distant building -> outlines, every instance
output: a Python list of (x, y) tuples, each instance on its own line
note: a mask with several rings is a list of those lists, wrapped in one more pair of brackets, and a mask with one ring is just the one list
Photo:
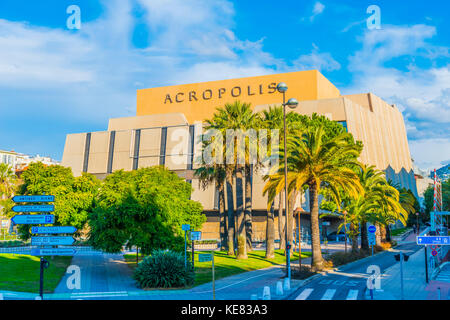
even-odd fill
[(433, 185), (433, 179), (430, 178), (426, 171), (422, 170), (416, 166), (413, 161), (413, 169), (416, 181), (417, 191), (418, 200), (422, 208), (423, 206), (424, 208), (424, 193), (427, 188), (431, 185)]
[(22, 171), (28, 167), (31, 163), (40, 162), (41, 162), (45, 165), (58, 165), (61, 163), (60, 162), (49, 157), (43, 157), (39, 155), (33, 156), (23, 154), (19, 154), (17, 158), (16, 168), (15, 166), (16, 171)]
[(9, 165), (13, 168), (15, 169), (16, 168), (17, 158), (19, 154), (17, 152), (13, 151), (8, 151), (0, 150), (0, 163), (4, 163)]
[[(137, 111), (135, 117), (109, 119), (108, 131), (67, 134), (62, 165), (71, 168), (75, 176), (80, 176), (85, 171), (102, 179), (116, 170), (132, 170), (162, 164), (193, 185), (192, 199), (201, 202), (208, 219), (202, 230), (206, 239), (216, 239), (219, 233), (218, 204), (218, 193), (213, 184), (204, 190), (200, 188), (198, 179), (193, 172), (199, 165), (193, 161), (201, 155), (201, 136), (203, 132), (201, 124), (204, 120), (212, 117), (217, 107), (238, 100), (252, 104), (254, 111), (262, 111), (273, 105), (281, 105), (284, 96), (276, 91), (277, 83), (284, 82), (289, 86), (287, 98), (294, 97), (300, 101), (294, 112), (310, 116), (315, 112), (343, 125), (348, 132), (352, 133), (355, 139), (363, 142), (364, 147), (358, 160), (385, 172), (387, 178), (410, 190), (417, 196), (416, 180), (414, 175), (403, 116), (398, 108), (372, 93), (342, 95), (336, 87), (318, 71), (312, 70), (280, 74), (145, 89), (137, 91)], [(261, 173), (255, 172), (252, 177), (253, 223), (254, 239), (264, 239), (267, 213), (267, 200), (262, 191), (265, 183)], [(309, 227), (309, 201), (307, 193), (305, 197), (300, 196), (294, 207), (303, 209), (301, 221), (302, 226)], [(327, 227), (328, 232), (335, 231), (339, 223), (336, 221)]]

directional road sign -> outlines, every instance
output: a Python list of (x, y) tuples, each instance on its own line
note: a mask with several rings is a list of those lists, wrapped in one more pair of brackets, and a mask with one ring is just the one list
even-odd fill
[(11, 219), (14, 224), (52, 224), (56, 221), (54, 215), (16, 215)]
[(192, 231), (191, 234), (191, 240), (193, 240), (197, 241), (201, 240), (201, 232), (199, 231)]
[(372, 225), (368, 227), (368, 231), (371, 233), (375, 233), (376, 231), (376, 227)]
[(199, 262), (207, 262), (212, 261), (212, 254), (199, 254), (198, 256)]
[(187, 231), (190, 230), (190, 225), (188, 224), (182, 224), (182, 229), (183, 231)]
[(73, 249), (60, 248), (57, 248), (53, 249), (32, 249), (31, 251), (31, 255), (36, 256), (71, 256), (75, 254), (77, 250)]
[(14, 196), (12, 199), (13, 201), (17, 203), (18, 202), (54, 202), (55, 200), (55, 196), (51, 195), (33, 195), (29, 196)]
[(13, 212), (53, 212), (54, 210), (54, 205), (16, 205), (18, 206), (13, 206), (12, 209)]
[(78, 229), (72, 226), (53, 226), (51, 227), (32, 227), (31, 229), (31, 233), (34, 234), (72, 234), (76, 232), (77, 230)]
[(40, 236), (42, 237), (31, 237), (31, 244), (40, 246), (45, 245), (72, 245), (75, 241), (75, 239), (69, 236), (60, 236), (44, 237)]
[(432, 244), (439, 245), (450, 245), (450, 236), (417, 236), (416, 239), (418, 245), (434, 245)]

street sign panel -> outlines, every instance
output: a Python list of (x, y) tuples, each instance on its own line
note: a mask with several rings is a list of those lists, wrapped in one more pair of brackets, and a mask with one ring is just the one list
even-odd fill
[(32, 195), (28, 196), (14, 196), (12, 199), (13, 201), (17, 203), (18, 202), (54, 202), (55, 200), (55, 196), (51, 195)]
[(372, 225), (368, 227), (368, 231), (371, 233), (375, 233), (376, 231), (376, 227)]
[(201, 240), (201, 232), (199, 231), (192, 231), (191, 234), (191, 240), (193, 240), (197, 241)]
[[(369, 236), (368, 238), (369, 246), (376, 245), (376, 237), (374, 236)], [(373, 232), (372, 235), (374, 235)]]
[(16, 215), (10, 220), (15, 224), (53, 224), (55, 221), (55, 216), (53, 215)]
[(433, 250), (431, 254), (433, 255), (431, 256), (435, 256), (439, 253), (435, 250)]
[(34, 245), (40, 246), (45, 245), (72, 245), (75, 241), (75, 239), (69, 236), (55, 236), (51, 237), (31, 237), (31, 244)]
[(12, 207), (12, 211), (15, 212), (53, 212), (54, 210), (54, 205), (17, 205)]
[(183, 231), (187, 231), (190, 230), (190, 225), (188, 224), (182, 224), (182, 229)]
[(198, 256), (199, 262), (207, 262), (212, 261), (212, 254), (199, 254)]
[(439, 245), (449, 245), (450, 243), (450, 236), (417, 236), (416, 239), (418, 245), (434, 245), (432, 244)]
[(34, 234), (71, 234), (76, 232), (77, 230), (78, 229), (72, 226), (53, 226), (51, 227), (32, 227), (31, 229), (31, 233)]
[(60, 248), (57, 248), (53, 249), (32, 249), (31, 251), (31, 255), (36, 256), (71, 256), (75, 254), (77, 250), (73, 249)]

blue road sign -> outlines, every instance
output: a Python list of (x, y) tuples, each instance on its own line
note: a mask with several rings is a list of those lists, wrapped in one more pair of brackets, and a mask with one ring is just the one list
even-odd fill
[(199, 254), (198, 256), (199, 262), (207, 262), (212, 261), (212, 254)]
[(201, 232), (199, 231), (192, 231), (191, 234), (191, 240), (193, 240), (197, 241), (201, 240)]
[(16, 215), (10, 220), (15, 224), (52, 224), (56, 221), (54, 215)]
[(435, 256), (439, 253), (435, 250), (433, 250), (431, 254), (433, 255), (431, 256)]
[(54, 210), (54, 205), (16, 205), (18, 206), (13, 206), (12, 209), (13, 212), (53, 212)]
[(76, 232), (77, 230), (78, 229), (72, 226), (53, 226), (51, 227), (32, 227), (31, 229), (31, 233), (34, 234), (72, 234)]
[(434, 245), (432, 244), (439, 245), (450, 245), (450, 236), (417, 236), (416, 239), (418, 245)]
[(31, 237), (31, 244), (40, 246), (45, 245), (72, 245), (75, 241), (75, 239), (69, 236), (59, 236), (45, 237), (41, 236), (39, 237)]
[(372, 233), (375, 233), (376, 231), (376, 227), (372, 225), (368, 227), (368, 231)]
[(182, 224), (182, 229), (183, 231), (187, 231), (190, 230), (190, 225), (188, 224)]
[(55, 200), (55, 196), (51, 195), (33, 195), (29, 196), (14, 196), (12, 199), (13, 201), (17, 203), (18, 202), (54, 202)]
[(75, 254), (77, 250), (73, 249), (60, 248), (57, 248), (53, 249), (32, 249), (31, 251), (31, 255), (36, 256), (71, 256)]

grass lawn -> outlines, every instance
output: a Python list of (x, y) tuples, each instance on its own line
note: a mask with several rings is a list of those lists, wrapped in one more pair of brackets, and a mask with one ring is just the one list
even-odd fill
[[(236, 260), (234, 256), (228, 256), (226, 252), (222, 251), (215, 251), (215, 278), (218, 279), (248, 271), (256, 270), (266, 268), (275, 265), (285, 264), (285, 258), (283, 254), (284, 250), (275, 250), (275, 257), (272, 259), (265, 259), (265, 250), (260, 250), (256, 251), (248, 252), (248, 259), (244, 260)], [(210, 253), (210, 251), (195, 252), (195, 286), (212, 281), (211, 262), (198, 262), (198, 253)], [(133, 269), (136, 267), (136, 254), (126, 254), (124, 257), (128, 265)], [(302, 252), (302, 258), (306, 258), (311, 256), (311, 252)], [(292, 260), (298, 260), (298, 253), (294, 252)]]
[[(0, 290), (37, 293), (39, 292), (40, 266), (40, 258), (35, 256), (11, 254), (0, 254)], [(52, 293), (64, 275), (68, 266), (69, 266), (73, 257), (65, 256), (57, 256), (53, 257), (45, 257), (50, 263), (49, 268), (44, 270), (44, 293)]]
[(393, 230), (391, 230), (391, 236), (397, 236), (401, 235), (406, 232), (406, 231), (410, 229), (411, 228), (400, 228)]

